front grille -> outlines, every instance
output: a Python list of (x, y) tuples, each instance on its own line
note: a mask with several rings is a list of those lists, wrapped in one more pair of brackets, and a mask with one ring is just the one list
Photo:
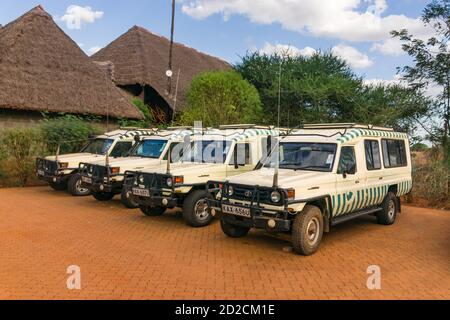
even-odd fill
[(271, 192), (274, 190), (264, 189), (258, 189), (253, 187), (249, 187), (237, 185), (229, 185), (233, 187), (234, 191), (233, 195), (230, 198), (238, 200), (251, 201), (255, 203), (259, 202), (261, 203), (272, 204), (271, 199)]
[(57, 175), (58, 173), (59, 165), (57, 161), (53, 161), (44, 159), (37, 159), (36, 162), (36, 169), (39, 170), (43, 171), (46, 175)]
[(82, 174), (92, 178), (94, 181), (98, 181), (103, 182), (105, 178), (109, 177), (110, 167), (106, 166), (90, 164), (84, 164), (83, 168), (82, 169)]
[[(138, 186), (138, 185), (147, 189), (154, 189), (152, 190), (161, 189), (171, 189), (166, 185), (167, 178), (171, 177), (171, 175), (163, 174), (152, 173), (134, 172), (126, 172), (125, 177), (125, 185), (130, 186)], [(143, 184), (140, 180), (140, 177), (143, 177)]]

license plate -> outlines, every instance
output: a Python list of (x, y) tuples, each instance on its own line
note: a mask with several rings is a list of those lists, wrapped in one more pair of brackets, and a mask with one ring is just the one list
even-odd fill
[(37, 173), (39, 176), (45, 176), (45, 172), (42, 170), (38, 170)]
[(88, 177), (82, 176), (81, 180), (83, 180), (81, 181), (88, 184), (92, 184), (92, 178)]
[(222, 212), (228, 214), (244, 217), (249, 218), (251, 217), (251, 212), (249, 208), (240, 207), (228, 205), (222, 205)]
[(142, 189), (134, 188), (132, 190), (133, 195), (144, 197), (150, 197), (150, 191), (146, 189)]

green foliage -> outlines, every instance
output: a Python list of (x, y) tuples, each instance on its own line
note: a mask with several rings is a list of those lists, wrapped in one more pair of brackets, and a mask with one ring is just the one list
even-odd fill
[(81, 117), (73, 115), (63, 115), (56, 118), (45, 117), (40, 127), (43, 139), (46, 144), (48, 150), (52, 153), (56, 152), (58, 145), (60, 145), (60, 154), (77, 152), (85, 145), (90, 135), (93, 135), (101, 133), (101, 129), (97, 126), (85, 120)]
[(278, 123), (278, 103), (279, 93), (281, 88), (280, 103), (280, 125), (294, 127), (302, 123), (333, 122), (355, 122), (391, 126), (403, 129), (413, 129), (411, 118), (422, 114), (424, 110), (425, 99), (414, 91), (400, 86), (366, 86), (361, 79), (355, 75), (345, 61), (328, 53), (318, 53), (310, 57), (282, 55), (268, 55), (257, 53), (252, 53), (244, 57), (241, 63), (236, 66), (236, 70), (259, 90), (264, 112), (264, 122), (268, 124)]
[(144, 116), (144, 120), (135, 120), (123, 119), (119, 119), (119, 126), (122, 127), (130, 127), (147, 128), (151, 127), (154, 122), (155, 124), (155, 120), (149, 106), (144, 103), (144, 101), (139, 98), (133, 98), (132, 103), (142, 112)]
[(262, 112), (260, 98), (256, 88), (234, 71), (218, 71), (214, 72), (206, 72), (199, 75), (193, 80), (187, 96), (187, 106), (180, 118), (180, 123), (186, 125), (193, 125), (194, 121), (202, 121), (204, 126), (210, 127), (211, 126), (216, 127), (220, 125), (238, 123), (260, 123), (262, 116)]
[(2, 163), (2, 167), (4, 166), (12, 169), (13, 172), (3, 172), (3, 175), (11, 175), (17, 178), (19, 185), (25, 186), (30, 176), (33, 176), (35, 157), (41, 153), (43, 149), (42, 137), (38, 129), (12, 129), (3, 131), (2, 130), (1, 137), (2, 152), (6, 159), (3, 159)]

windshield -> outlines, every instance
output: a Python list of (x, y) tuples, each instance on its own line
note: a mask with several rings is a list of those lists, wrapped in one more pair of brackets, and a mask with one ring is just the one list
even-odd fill
[[(280, 143), (279, 153), (280, 161), (279, 166), (281, 169), (304, 170), (316, 171), (331, 172), (334, 163), (336, 151), (336, 144), (313, 143), (295, 142), (294, 143), (288, 142), (284, 143)], [(264, 166), (267, 167), (274, 167), (276, 162), (272, 160)]]
[(106, 154), (114, 142), (114, 140), (110, 139), (93, 139), (92, 141), (91, 139), (87, 146), (86, 146), (80, 151), (83, 153), (89, 153), (101, 155), (106, 155)]
[(230, 152), (231, 145), (231, 141), (207, 140), (197, 141), (193, 142), (193, 146), (189, 157), (192, 162), (199, 163), (204, 163), (223, 164), (226, 160), (229, 150)]
[(168, 142), (167, 140), (157, 140), (151, 139), (153, 140), (144, 140), (140, 142), (139, 143), (133, 150), (131, 153), (131, 156), (159, 159), (166, 146)]

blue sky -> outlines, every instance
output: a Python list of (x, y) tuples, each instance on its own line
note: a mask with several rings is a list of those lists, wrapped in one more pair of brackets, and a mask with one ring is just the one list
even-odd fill
[[(292, 54), (309, 54), (314, 50), (331, 50), (345, 59), (352, 65), (356, 73), (371, 81), (378, 79), (388, 81), (394, 79), (397, 67), (410, 62), (408, 57), (402, 54), (398, 42), (390, 40), (389, 31), (406, 27), (425, 38), (429, 33), (417, 19), (428, 1), (422, 0), (177, 0), (175, 40), (202, 51), (220, 57), (234, 64), (249, 50), (261, 50), (268, 52), (287, 50)], [(85, 1), (47, 0), (36, 1), (30, 0), (12, 1), (0, 0), (0, 24), (6, 24), (40, 3), (54, 18), (64, 31), (70, 35), (87, 52), (105, 46), (134, 25), (142, 26), (157, 34), (169, 36), (170, 26), (171, 0), (135, 0), (121, 1), (89, 0)], [(74, 28), (73, 22), (81, 22), (80, 28)]]

